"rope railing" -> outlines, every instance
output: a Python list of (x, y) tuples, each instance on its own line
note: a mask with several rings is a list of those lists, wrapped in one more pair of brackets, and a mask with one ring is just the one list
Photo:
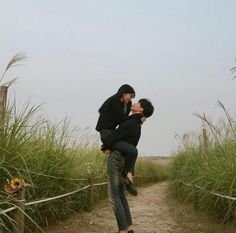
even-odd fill
[[(56, 176), (45, 174), (42, 172), (37, 172), (33, 171), (20, 168), (17, 168), (12, 166), (6, 165), (6, 167), (21, 171), (28, 173), (34, 174), (37, 175), (46, 177), (55, 179), (73, 181), (87, 181), (87, 179), (85, 178), (71, 178)], [(104, 175), (100, 175), (100, 176), (93, 177), (93, 179), (97, 179), (103, 177), (104, 177)]]
[(236, 197), (232, 197), (227, 195), (216, 193), (212, 191), (206, 190), (205, 188), (198, 185), (185, 183), (186, 182), (180, 182), (183, 184), (190, 187), (195, 187), (199, 189), (203, 190), (208, 193), (213, 195), (218, 196), (223, 198), (228, 199), (235, 201), (236, 201)]
[[(91, 184), (88, 185), (76, 190), (63, 194), (53, 197), (49, 197), (45, 199), (42, 199), (26, 203), (25, 202), (25, 206), (29, 206), (37, 204), (39, 204), (55, 200), (80, 192), (89, 188), (90, 186), (91, 188)], [(196, 187), (205, 191), (211, 194), (225, 198), (233, 200), (236, 200), (236, 197), (232, 197), (225, 195), (206, 190), (206, 189), (198, 185), (190, 184), (184, 183), (186, 182), (180, 182), (183, 184), (187, 186)], [(18, 208), (15, 207), (11, 207), (7, 209), (0, 211), (0, 215), (3, 214), (5, 214), (14, 210)], [(103, 183), (92, 184), (92, 186), (100, 186), (105, 185), (108, 183), (106, 182), (101, 182)], [(151, 176), (135, 176), (133, 177), (140, 178), (154, 178)], [(94, 177), (93, 178), (94, 180)]]
[(102, 182), (104, 183), (93, 184), (93, 186), (101, 186), (107, 184), (107, 182)]
[[(53, 197), (49, 197), (45, 199), (42, 199), (26, 203), (25, 202), (25, 206), (29, 206), (33, 205), (47, 202), (62, 198), (63, 197), (69, 196), (71, 195), (82, 191), (87, 189), (92, 185), (88, 185), (86, 186), (81, 188), (77, 190), (76, 190), (63, 194)], [(16, 207), (11, 207), (5, 210), (0, 211), (0, 215), (3, 214), (5, 214), (14, 210), (18, 208)], [(93, 184), (93, 186), (99, 186), (107, 184), (107, 182), (102, 182), (104, 183)]]
[[(36, 200), (31, 202), (25, 203), (25, 206), (29, 206), (37, 204), (39, 204), (55, 200), (77, 193), (87, 189), (92, 186), (96, 187), (97, 186), (102, 186), (107, 184), (107, 182), (101, 182), (103, 183), (90, 184), (79, 189), (63, 194), (53, 197), (49, 197), (44, 199)], [(16, 207), (11, 207), (5, 210), (0, 211), (0, 215), (3, 214), (5, 214), (14, 210), (18, 208)], [(151, 176), (135, 176), (133, 177), (140, 178), (154, 178)], [(92, 177), (93, 179), (97, 177)]]
[(5, 214), (12, 211), (16, 209), (16, 207), (11, 207), (5, 210), (0, 211), (0, 215)]
[[(9, 203), (15, 206), (13, 206), (4, 210), (0, 210), (0, 215), (5, 215), (10, 212), (12, 211), (16, 211), (14, 219), (14, 223), (16, 229), (23, 229), (18, 233), (23, 233), (24, 231), (24, 227), (25, 221), (19, 220), (20, 219), (24, 219), (25, 211), (25, 207), (40, 204), (45, 203), (69, 196), (82, 191), (87, 190), (87, 209), (91, 211), (94, 201), (94, 192), (93, 194), (94, 187), (107, 185), (108, 182), (95, 183), (94, 185), (93, 180), (93, 179), (97, 177), (88, 177), (88, 180), (87, 178), (89, 184), (83, 187), (73, 191), (59, 195), (52, 197), (48, 197), (44, 199), (35, 200), (30, 202), (25, 203), (25, 188), (20, 189), (18, 192), (19, 192), (15, 201), (15, 203)], [(139, 181), (146, 181), (143, 183), (146, 183), (148, 178), (149, 179), (153, 182), (153, 177), (149, 176), (134, 176), (137, 178), (145, 178)]]
[[(60, 195), (54, 197), (50, 197), (45, 199), (38, 200), (26, 203), (25, 202), (25, 206), (29, 206), (37, 204), (39, 204), (51, 201), (74, 194), (81, 191), (85, 190), (89, 187), (91, 186), (89, 185), (88, 185), (84, 187), (74, 191)], [(16, 209), (16, 207), (11, 207), (5, 210), (1, 211), (0, 210), (0, 215), (3, 214), (5, 214), (12, 211)]]
[(44, 199), (33, 201), (25, 204), (25, 206), (28, 206), (38, 204), (47, 202), (62, 198), (63, 197), (69, 196), (71, 195), (87, 189), (87, 188), (91, 186), (89, 185), (88, 185), (84, 187), (74, 191), (60, 195), (53, 197), (51, 197)]

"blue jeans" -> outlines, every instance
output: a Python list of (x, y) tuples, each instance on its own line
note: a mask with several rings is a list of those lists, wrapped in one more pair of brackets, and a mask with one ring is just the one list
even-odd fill
[(126, 198), (124, 194), (124, 183), (123, 185), (125, 170), (125, 157), (121, 155), (121, 153), (117, 151), (113, 151), (109, 156), (107, 162), (108, 192), (109, 202), (111, 203), (116, 219), (118, 225), (119, 231), (123, 230), (127, 230), (128, 226), (132, 225), (132, 220), (129, 205)]

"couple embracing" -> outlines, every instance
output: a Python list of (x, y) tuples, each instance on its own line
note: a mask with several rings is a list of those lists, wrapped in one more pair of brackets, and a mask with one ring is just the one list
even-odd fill
[(137, 145), (141, 135), (141, 126), (146, 120), (149, 117), (153, 114), (154, 108), (151, 102), (147, 99), (141, 99), (136, 103), (132, 104), (132, 100), (135, 96), (135, 91), (130, 85), (124, 84), (118, 89), (117, 93), (108, 98), (99, 109), (99, 116), (96, 129), (100, 134), (102, 143), (101, 150), (108, 155), (107, 166), (108, 188), (108, 194), (109, 200), (115, 215), (119, 231), (119, 233), (131, 233), (135, 232), (130, 228), (133, 224), (129, 205), (124, 193), (124, 187), (132, 195), (136, 196), (138, 193), (133, 181), (136, 160), (138, 155)]

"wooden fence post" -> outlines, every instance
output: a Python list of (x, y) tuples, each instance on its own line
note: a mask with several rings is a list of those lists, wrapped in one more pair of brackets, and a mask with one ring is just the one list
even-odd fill
[(205, 156), (208, 157), (209, 155), (208, 140), (207, 133), (206, 135), (206, 130), (204, 127), (203, 132), (203, 145)]
[(0, 86), (0, 122), (1, 120), (4, 115), (6, 109), (7, 97), (7, 93), (8, 87), (6, 86)]
[(89, 211), (91, 211), (93, 207), (94, 198), (93, 187), (93, 179), (94, 178), (90, 177), (88, 178), (88, 182), (90, 186), (87, 191), (88, 208)]
[(15, 214), (14, 221), (14, 233), (24, 233), (25, 217), (25, 213), (24, 215), (25, 209), (25, 189), (23, 186), (18, 192), (18, 194), (16, 204), (17, 208)]

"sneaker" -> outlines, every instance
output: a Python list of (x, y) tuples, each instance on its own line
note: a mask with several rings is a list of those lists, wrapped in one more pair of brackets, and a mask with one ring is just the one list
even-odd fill
[(137, 196), (138, 192), (137, 194), (137, 190), (134, 184), (129, 178), (130, 177), (126, 176), (124, 178), (124, 185), (125, 185), (127, 190), (131, 195), (136, 196)]

